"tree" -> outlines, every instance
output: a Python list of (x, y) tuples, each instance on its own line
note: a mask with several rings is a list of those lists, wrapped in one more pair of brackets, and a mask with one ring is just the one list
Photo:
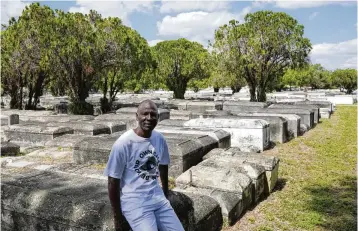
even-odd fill
[(154, 85), (155, 86), (156, 79), (152, 79), (151, 77), (154, 73), (154, 69), (155, 69), (157, 65), (153, 57), (152, 51), (148, 44), (147, 40), (142, 37), (138, 32), (128, 27), (130, 40), (130, 45), (131, 59), (129, 68), (127, 74), (125, 84), (125, 89), (132, 90), (137, 93)]
[(49, 51), (51, 39), (51, 32), (52, 30), (51, 25), (55, 16), (53, 11), (50, 7), (46, 6), (41, 7), (39, 3), (34, 3), (24, 9), (25, 10), (19, 19), (22, 28), (21, 32), (24, 38), (23, 52), (23, 58), (26, 58), (27, 68), (25, 77), (25, 85), (28, 91), (27, 98), (27, 102), (24, 109), (36, 109), (36, 106), (42, 93), (49, 75)]
[(298, 72), (297, 70), (289, 69), (285, 72), (285, 73), (281, 80), (283, 85), (287, 86), (288, 85), (290, 89), (291, 90), (292, 90), (291, 86), (297, 86), (297, 78)]
[(356, 89), (357, 89), (357, 70), (355, 69), (338, 69), (332, 72), (332, 80), (335, 85), (340, 87), (341, 88), (345, 89), (347, 94), (352, 94), (353, 90)]
[(331, 87), (330, 74), (328, 70), (324, 69), (321, 65), (322, 64), (316, 64), (312, 65), (308, 65), (310, 66), (305, 70), (305, 74), (307, 79), (307, 83), (311, 88), (312, 89), (327, 89)]
[(80, 13), (65, 13), (60, 10), (56, 10), (57, 17), (54, 20), (51, 44), (51, 65), (57, 69), (57, 72), (61, 74), (58, 78), (66, 85), (67, 93), (71, 102), (70, 111), (75, 114), (93, 114), (93, 107), (85, 101), (89, 94), (89, 90), (93, 87), (97, 77), (99, 61), (102, 47), (97, 43), (96, 24), (100, 18), (96, 12), (92, 11), (87, 16)]
[(200, 43), (188, 41), (187, 39), (182, 38), (177, 40), (170, 40), (157, 43), (153, 48), (154, 56), (158, 66), (157, 80), (163, 82), (168, 88), (174, 92), (174, 98), (183, 99), (188, 83), (192, 79), (203, 79), (209, 77), (208, 64), (207, 62), (209, 53)]
[(242, 87), (246, 84), (245, 80), (243, 76), (243, 68), (237, 69), (235, 70), (236, 66), (232, 64), (231, 60), (227, 57), (218, 55), (216, 52), (213, 52), (210, 57), (211, 63), (211, 71), (210, 76), (208, 81), (211, 86), (218, 90), (220, 88), (229, 86), (232, 89), (233, 93), (239, 92)]
[(22, 94), (21, 90), (23, 86), (23, 71), (25, 64), (23, 59), (21, 59), (20, 46), (19, 37), (20, 39), (19, 26), (15, 18), (11, 18), (8, 25), (5, 30), (1, 31), (1, 82), (4, 94), (10, 94), (10, 108), (22, 109)]
[(311, 45), (309, 39), (303, 37), (304, 28), (293, 18), (287, 14), (282, 12), (261, 11), (245, 15), (245, 22), (241, 25), (237, 20), (232, 20), (215, 31), (215, 40), (213, 48), (219, 55), (230, 61), (226, 65), (231, 66), (230, 69), (237, 70), (242, 70), (243, 75), (250, 89), (250, 101), (265, 101), (267, 96), (265, 92), (270, 81), (281, 76), (285, 68), (300, 66), (308, 61), (308, 55), (311, 49)]
[(2, 32), (2, 80), (5, 91), (6, 89), (11, 97), (10, 108), (23, 109), (23, 99), (27, 99), (24, 109), (35, 109), (43, 90), (48, 74), (49, 64), (49, 58), (48, 53), (51, 39), (50, 37), (49, 26), (54, 18), (54, 13), (48, 6), (42, 6), (38, 3), (34, 3), (29, 6), (26, 6), (18, 20), (11, 19), (8, 26), (6, 26)]
[[(97, 38), (99, 44), (100, 42), (105, 49), (101, 49), (102, 53), (98, 62), (100, 62), (99, 69), (99, 73), (100, 77), (97, 83), (98, 87), (102, 90), (103, 95), (102, 102), (102, 109), (104, 112), (110, 110), (117, 93), (127, 89), (138, 91), (146, 87), (148, 83), (144, 79), (143, 72), (148, 74), (152, 61), (151, 56), (151, 52), (146, 40), (143, 38), (135, 31), (129, 27), (124, 26), (119, 18), (110, 18), (112, 17), (100, 21), (97, 31), (98, 35)], [(107, 93), (109, 93), (109, 99), (107, 99)]]

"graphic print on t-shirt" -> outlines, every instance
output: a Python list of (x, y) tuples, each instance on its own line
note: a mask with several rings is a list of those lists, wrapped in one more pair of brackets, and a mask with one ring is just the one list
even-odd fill
[(143, 179), (147, 180), (147, 181), (151, 180), (155, 180), (158, 176), (158, 172), (159, 160), (158, 156), (155, 151), (149, 150), (148, 150), (141, 152), (139, 155), (139, 157), (135, 162), (134, 168), (136, 173)]

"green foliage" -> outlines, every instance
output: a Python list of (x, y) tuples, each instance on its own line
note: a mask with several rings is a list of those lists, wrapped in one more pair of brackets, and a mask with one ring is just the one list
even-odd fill
[(220, 58), (225, 60), (224, 64), (231, 73), (237, 73), (245, 79), (250, 88), (251, 101), (266, 101), (266, 96), (265, 92), (271, 80), (277, 79), (283, 75), (283, 69), (290, 67), (297, 67), (301, 66), (308, 61), (307, 57), (311, 49), (311, 45), (309, 39), (303, 37), (303, 26), (299, 24), (295, 19), (283, 12), (261, 11), (245, 15), (245, 22), (241, 24), (237, 21), (233, 20), (219, 28), (215, 33), (215, 42), (213, 46), (214, 52), (218, 54)]
[(209, 77), (208, 67), (209, 63), (207, 62), (209, 54), (200, 43), (188, 41), (187, 39), (182, 38), (177, 40), (171, 40), (158, 43), (153, 48), (153, 54), (158, 66), (158, 69), (155, 76), (158, 81), (165, 84), (168, 88), (170, 90), (174, 91), (174, 97), (183, 99), (189, 81), (193, 79), (203, 79)]
[(288, 69), (285, 73), (283, 77), (282, 78), (282, 84), (287, 85), (291, 88), (293, 86), (297, 86), (298, 84), (298, 77), (301, 72), (293, 69)]
[(311, 89), (329, 89), (333, 87), (332, 73), (324, 68), (319, 64), (311, 64), (299, 69), (287, 69), (280, 82), (284, 85), (291, 87), (291, 86), (306, 87), (311, 87)]
[(2, 83), (4, 87), (4, 92), (10, 94), (11, 98), (11, 108), (23, 109), (23, 100), (26, 96), (28, 100), (25, 106), (26, 109), (35, 109), (44, 87), (48, 75), (49, 65), (49, 56), (48, 56), (50, 40), (50, 26), (54, 16), (53, 11), (48, 7), (39, 5), (39, 3), (34, 3), (29, 6), (26, 6), (21, 16), (16, 21), (13, 17), (9, 22), (9, 25), (5, 27), (1, 34), (2, 45), (1, 49), (2, 55), (1, 59), (2, 65)]
[(229, 86), (233, 91), (233, 93), (238, 92), (242, 87), (246, 85), (246, 82), (244, 78), (242, 69), (236, 69), (234, 64), (231, 60), (226, 57), (218, 55), (214, 51), (210, 57), (211, 71), (210, 76), (208, 80), (209, 85), (213, 86), (215, 88), (223, 88)]
[(102, 44), (103, 48), (100, 55), (101, 58), (97, 61), (99, 65), (99, 75), (100, 77), (96, 84), (101, 90), (103, 94), (103, 98), (107, 98), (107, 93), (109, 93), (109, 97), (108, 104), (105, 108), (109, 109), (117, 93), (126, 90), (131, 90), (138, 92), (143, 89), (147, 88), (150, 84), (146, 75), (150, 74), (152, 63), (151, 52), (146, 40), (140, 36), (137, 32), (130, 28), (123, 25), (118, 18), (106, 18), (99, 23), (97, 31), (98, 37), (98, 43)]
[(310, 65), (305, 71), (306, 76), (307, 80), (307, 84), (313, 89), (326, 89), (331, 87), (330, 75), (329, 71), (325, 70), (320, 64), (313, 64), (315, 65)]
[(101, 58), (100, 56), (102, 47), (97, 41), (96, 27), (100, 20), (100, 16), (96, 12), (92, 11), (87, 16), (80, 13), (65, 13), (60, 10), (56, 10), (57, 17), (54, 18), (51, 46), (51, 53), (52, 57), (51, 61), (51, 65), (57, 68), (57, 78), (64, 83), (68, 91), (66, 92), (70, 98), (71, 102), (84, 102), (88, 95), (89, 90), (92, 88), (96, 79), (96, 71), (98, 71), (97, 60)]
[[(23, 97), (27, 97), (28, 101), (25, 108), (30, 109), (35, 107), (44, 88), (54, 95), (68, 95), (72, 103), (82, 105), (88, 96), (91, 89), (101, 89), (105, 99), (109, 95), (109, 106), (119, 91), (130, 90), (138, 91), (151, 85), (150, 78), (155, 63), (152, 59), (151, 51), (146, 40), (134, 30), (123, 25), (119, 18), (108, 18), (104, 19), (95, 11), (91, 10), (88, 14), (64, 12), (60, 10), (54, 11), (46, 6), (42, 6), (38, 3), (34, 3), (25, 8), (18, 20), (12, 19), (7, 27), (1, 32), (2, 52), (1, 62), (2, 86), (3, 93), (11, 95), (11, 108), (22, 108)], [(73, 113), (86, 111), (87, 106), (74, 106)]]
[(355, 69), (336, 69), (332, 74), (332, 80), (333, 84), (341, 88), (346, 89), (346, 93), (349, 94), (351, 94), (355, 88), (356, 90), (357, 88), (357, 70)]

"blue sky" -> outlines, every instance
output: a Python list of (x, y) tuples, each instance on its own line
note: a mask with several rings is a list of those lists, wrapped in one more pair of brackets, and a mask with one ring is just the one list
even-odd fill
[[(105, 17), (112, 16), (120, 17), (126, 25), (130, 26), (136, 30), (147, 40), (150, 45), (154, 45), (159, 41), (184, 37), (191, 40), (199, 42), (206, 46), (208, 40), (213, 40), (214, 30), (232, 19), (236, 19), (242, 22), (245, 14), (261, 10), (269, 10), (287, 12), (306, 28), (304, 36), (310, 39), (313, 46), (310, 56), (313, 63), (320, 63), (326, 68), (332, 70), (338, 68), (357, 68), (357, 3), (353, 1), (293, 1), (277, 1), (273, 0), (259, 1), (145, 1), (88, 1), (78, 0), (76, 1), (40, 1), (42, 5), (47, 5), (54, 9), (61, 9), (65, 11), (88, 13), (89, 9), (95, 9)], [(25, 1), (13, 0), (1, 2), (1, 22), (5, 22), (12, 16), (16, 17), (21, 14), (24, 7), (33, 1)]]

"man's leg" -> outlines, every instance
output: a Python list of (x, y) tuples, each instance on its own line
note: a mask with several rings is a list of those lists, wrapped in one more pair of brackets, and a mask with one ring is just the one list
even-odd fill
[(158, 226), (159, 230), (162, 231), (185, 231), (181, 223), (171, 205), (169, 201), (164, 202), (166, 203), (162, 203), (160, 207), (156, 210), (154, 212)]
[(122, 212), (131, 227), (132, 231), (158, 231), (157, 223), (156, 222), (156, 218), (152, 209), (150, 208), (140, 208), (130, 211)]

